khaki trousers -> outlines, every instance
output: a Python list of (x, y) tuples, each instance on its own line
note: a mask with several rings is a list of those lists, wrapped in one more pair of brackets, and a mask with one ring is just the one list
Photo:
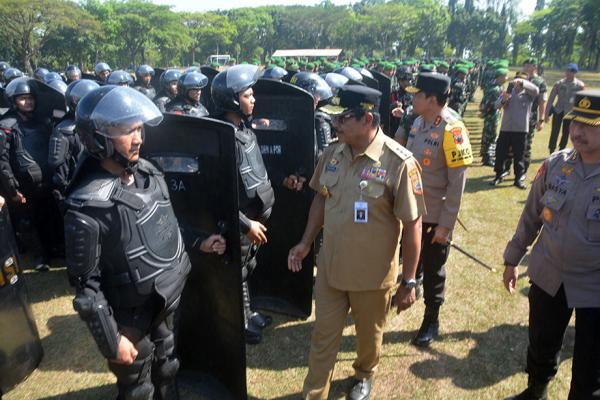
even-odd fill
[(325, 274), (318, 273), (315, 286), (316, 317), (313, 330), (309, 358), (309, 370), (304, 382), (303, 393), (303, 399), (327, 399), (331, 379), (349, 309), (355, 322), (357, 358), (353, 364), (356, 379), (367, 379), (372, 377), (379, 362), (384, 328), (393, 293), (393, 289), (385, 289), (365, 291), (342, 291), (329, 286)]

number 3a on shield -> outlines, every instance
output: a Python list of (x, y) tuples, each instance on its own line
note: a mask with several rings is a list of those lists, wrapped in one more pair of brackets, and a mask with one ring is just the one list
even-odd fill
[(185, 191), (187, 190), (182, 180), (178, 179), (170, 179), (170, 190), (176, 192)]

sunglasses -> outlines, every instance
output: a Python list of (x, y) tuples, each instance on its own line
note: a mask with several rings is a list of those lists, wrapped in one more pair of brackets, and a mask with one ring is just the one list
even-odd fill
[(338, 124), (341, 125), (345, 123), (352, 118), (355, 117), (355, 113), (354, 112), (351, 112), (343, 114), (337, 116), (333, 116), (331, 121)]

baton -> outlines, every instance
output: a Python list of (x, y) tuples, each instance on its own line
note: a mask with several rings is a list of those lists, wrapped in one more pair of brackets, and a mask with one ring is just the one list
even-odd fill
[(457, 245), (452, 241), (449, 241), (448, 244), (464, 255), (471, 259), (480, 265), (489, 270), (492, 272), (496, 272), (496, 269), (490, 266), (469, 253)]
[(464, 223), (461, 221), (459, 217), (457, 217), (457, 221), (462, 228), (466, 231), (468, 232), (468, 230)]

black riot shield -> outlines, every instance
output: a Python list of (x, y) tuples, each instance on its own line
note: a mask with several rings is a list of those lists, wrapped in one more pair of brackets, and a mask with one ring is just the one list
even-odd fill
[(211, 92), (211, 85), (214, 78), (220, 71), (212, 67), (208, 66), (203, 66), (200, 68), (200, 72), (208, 77), (209, 81), (206, 87), (202, 90), (201, 97), (201, 102), (206, 108), (211, 116), (216, 114), (216, 107), (212, 99)]
[(157, 94), (161, 89), (160, 84), (160, 76), (164, 73), (165, 69), (159, 68), (154, 68), (154, 75), (152, 76), (151, 83), (152, 86), (155, 90)]
[(29, 79), (27, 83), (34, 88), (36, 95), (36, 105), (34, 113), (39, 119), (51, 118), (60, 119), (66, 114), (67, 108), (65, 95), (52, 87), (44, 83), (34, 79)]
[(381, 99), (380, 106), (381, 126), (385, 134), (391, 137), (394, 137), (395, 131), (390, 127), (391, 111), (390, 107), (391, 101), (391, 79), (386, 75), (379, 72), (375, 70), (371, 70), (371, 72), (379, 84), (379, 89), (382, 93), (382, 97)]
[(36, 324), (32, 314), (22, 273), (20, 267), (16, 243), (6, 206), (0, 213), (0, 397), (28, 376), (41, 362), (43, 352)]
[(81, 79), (86, 79), (96, 81), (96, 75), (88, 73), (82, 73), (81, 75)]
[[(287, 257), (289, 249), (299, 241), (303, 233), (313, 195), (313, 191), (308, 186), (315, 164), (315, 149), (313, 97), (307, 92), (290, 84), (272, 80), (260, 79), (254, 87), (256, 102), (254, 110), (254, 120), (255, 130), (264, 160), (275, 191), (275, 205), (267, 226), (268, 243), (258, 252), (258, 265), (250, 280), (253, 306), (301, 318), (307, 318), (311, 313), (314, 257), (312, 251), (303, 263), (304, 268), (298, 273), (290, 272), (287, 267)], [(301, 175), (308, 180), (302, 192), (293, 192), (282, 186), (283, 179), (291, 174)]]
[(182, 365), (180, 376), (183, 388), (209, 399), (246, 399), (244, 324), (241, 293), (241, 279), (237, 177), (234, 126), (215, 120), (177, 115), (166, 114), (162, 123), (154, 128), (148, 127), (144, 144), (142, 148), (144, 158), (149, 159), (165, 172), (165, 178), (168, 185), (174, 210), (184, 234), (221, 233), (227, 240), (227, 252), (224, 256), (202, 254), (196, 249), (188, 249), (192, 268), (183, 293), (178, 320), (177, 349)]
[(379, 82), (375, 79), (363, 75), (362, 78), (362, 83), (369, 87), (373, 89), (379, 90)]

